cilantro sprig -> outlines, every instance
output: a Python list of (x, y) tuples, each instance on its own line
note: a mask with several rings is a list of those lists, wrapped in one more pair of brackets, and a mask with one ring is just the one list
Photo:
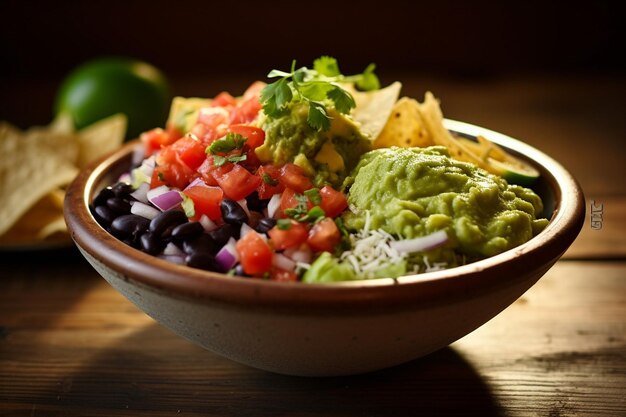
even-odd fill
[(354, 98), (341, 84), (352, 83), (362, 90), (367, 91), (380, 88), (380, 83), (374, 72), (376, 66), (372, 63), (360, 74), (346, 76), (341, 73), (336, 59), (328, 56), (322, 56), (314, 61), (312, 70), (306, 67), (296, 68), (296, 61), (292, 60), (291, 71), (287, 72), (274, 69), (266, 76), (271, 79), (278, 78), (277, 80), (265, 86), (261, 93), (261, 97), (264, 113), (271, 117), (278, 117), (283, 116), (290, 102), (303, 102), (308, 104), (309, 108), (307, 116), (307, 121), (310, 126), (317, 131), (330, 129), (331, 117), (327, 106), (332, 103), (333, 107), (340, 113), (345, 114), (349, 113), (356, 105)]

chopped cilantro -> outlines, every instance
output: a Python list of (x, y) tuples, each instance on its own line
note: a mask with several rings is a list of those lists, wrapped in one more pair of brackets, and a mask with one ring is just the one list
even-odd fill
[(312, 204), (316, 205), (320, 205), (321, 203), (321, 197), (319, 189), (315, 188), (313, 188), (304, 192), (304, 195), (310, 200)]
[(213, 160), (214, 166), (219, 167), (220, 167), (226, 163), (226, 162), (230, 162), (234, 163), (241, 162), (247, 159), (247, 155), (243, 154), (245, 155), (238, 155), (226, 156), (215, 155), (213, 156)]
[(331, 123), (331, 117), (327, 109), (327, 103), (332, 103), (336, 110), (341, 113), (346, 114), (355, 106), (355, 101), (351, 94), (342, 87), (340, 83), (354, 83), (361, 90), (372, 90), (377, 89), (381, 86), (374, 72), (375, 64), (370, 64), (363, 73), (349, 76), (342, 75), (336, 59), (328, 56), (322, 56), (314, 61), (313, 69), (303, 67), (296, 69), (296, 61), (292, 60), (291, 72), (276, 70), (269, 71), (268, 78), (278, 78), (278, 80), (265, 86), (261, 93), (261, 100), (264, 112), (271, 117), (279, 117), (284, 114), (288, 104), (293, 101), (298, 102), (306, 102), (309, 106), (307, 122), (315, 130), (329, 130)]
[(308, 206), (311, 196), (317, 201), (321, 202), (321, 198), (319, 195), (319, 190), (315, 189), (304, 191), (308, 195), (298, 194), (293, 195), (298, 203), (294, 208), (285, 209), (284, 213), (289, 217), (299, 222), (313, 222), (325, 216), (325, 212), (321, 207), (311, 200), (312, 203), (316, 205), (309, 210)]
[(278, 219), (276, 225), (279, 230), (289, 230), (291, 227), (291, 221), (288, 219)]
[(301, 221), (315, 222), (316, 221), (324, 217), (325, 217), (325, 212), (322, 208), (318, 206), (315, 206), (310, 209), (306, 215)]
[(215, 141), (208, 147), (206, 152), (214, 155), (220, 153), (227, 153), (237, 149), (242, 149), (247, 139), (239, 134), (232, 133), (228, 133), (224, 138), (219, 139)]
[(270, 176), (269, 174), (265, 173), (261, 176), (261, 177), (264, 183), (270, 185), (270, 186), (274, 186), (278, 185), (279, 181), (275, 179)]

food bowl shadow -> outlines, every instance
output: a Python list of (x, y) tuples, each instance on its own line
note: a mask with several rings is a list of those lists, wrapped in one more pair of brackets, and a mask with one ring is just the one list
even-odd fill
[[(106, 408), (110, 410), (136, 410), (138, 415), (148, 415), (153, 412), (187, 415), (260, 415), (264, 416), (307, 415), (360, 416), (366, 412), (369, 416), (416, 415), (461, 416), (465, 415), (498, 416), (503, 415), (487, 384), (464, 357), (452, 348), (445, 348), (433, 354), (402, 365), (364, 375), (317, 378), (302, 378), (274, 374), (237, 364), (188, 343), (153, 323), (147, 326), (97, 353), (89, 363), (68, 378), (72, 381), (72, 390), (62, 395), (59, 401), (67, 412), (73, 409)], [(146, 343), (152, 347), (145, 351)]]

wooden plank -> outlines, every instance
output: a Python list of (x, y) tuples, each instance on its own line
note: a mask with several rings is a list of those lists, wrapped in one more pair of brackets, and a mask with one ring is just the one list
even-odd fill
[(29, 268), (36, 278), (30, 283), (14, 272), (27, 268), (10, 264), (0, 285), (0, 415), (93, 416), (199, 415), (380, 416), (396, 415), (555, 416), (614, 416), (626, 413), (626, 280), (626, 262), (560, 262), (520, 299), (489, 323), (444, 350), (402, 366), (366, 375), (343, 378), (306, 379), (276, 375), (239, 365), (195, 346), (154, 323), (80, 263), (75, 268), (83, 273), (43, 279), (45, 266)]

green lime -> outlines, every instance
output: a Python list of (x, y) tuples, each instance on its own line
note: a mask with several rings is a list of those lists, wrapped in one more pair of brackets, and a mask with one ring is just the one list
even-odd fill
[(510, 183), (525, 186), (529, 186), (536, 181), (540, 174), (536, 169), (529, 164), (511, 156), (509, 156), (503, 161), (499, 161), (490, 157), (488, 160), (488, 164), (494, 168), (500, 175)]
[(491, 151), (496, 153), (495, 157), (486, 157), (486, 163), (488, 166), (488, 171), (499, 175), (505, 179), (510, 183), (525, 186), (529, 186), (536, 181), (540, 174), (534, 167), (522, 160), (513, 156), (506, 152), (504, 152), (498, 148), (494, 149), (485, 148), (485, 144), (476, 142), (465, 138), (457, 138), (461, 143), (472, 151), (477, 157), (482, 158)]
[(168, 113), (170, 98), (167, 81), (164, 75), (154, 66), (136, 59), (117, 57), (106, 57), (87, 62), (73, 70), (63, 81), (56, 97), (55, 112), (70, 114), (78, 130), (115, 113), (124, 113), (128, 118), (127, 140), (137, 137), (141, 132), (157, 127), (163, 127)]

